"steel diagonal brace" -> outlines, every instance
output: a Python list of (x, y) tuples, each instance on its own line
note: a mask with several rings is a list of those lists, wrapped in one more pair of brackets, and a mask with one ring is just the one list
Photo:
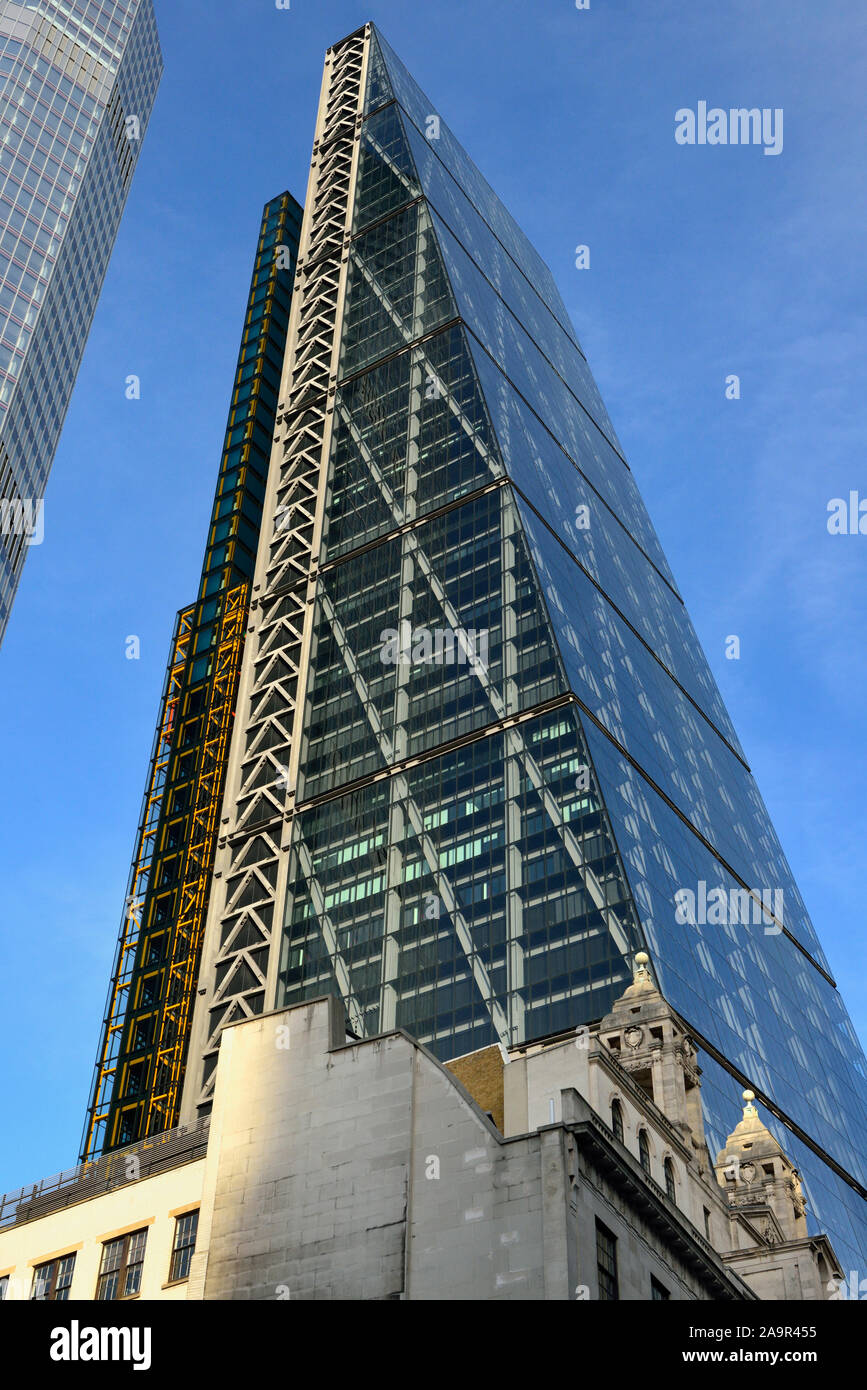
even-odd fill
[[(436, 382), (437, 390), (482, 459), (495, 477), (504, 475), (498, 459), (486, 445), (460, 406), (453, 398), (424, 351), (424, 345), (419, 345), (428, 378)], [(403, 526), (407, 519), (393, 492), (385, 480), (369, 446), (364, 439), (345, 403), (341, 402), (339, 412), (360, 455), (376, 484), (381, 490), (385, 503), (392, 513), (397, 526)]]
[[(470, 930), (459, 908), (451, 885), (441, 870), (437, 850), (424, 828), (422, 812), (407, 789), (405, 805), (408, 818), (419, 839), (429, 869), (436, 882), (438, 895), (446, 906), (480, 994), (488, 1010), (500, 1040), (507, 1045), (510, 1039), (506, 1017), (496, 998), (487, 970), (475, 951)], [(392, 744), (383, 731), (381, 718), (370, 700), (367, 686), (360, 674), (329, 596), (323, 593), (321, 597), (322, 608), (347, 667), (386, 764), (393, 760)]]
[(365, 128), (365, 137), (369, 145), (399, 182), (404, 186), (411, 198), (417, 197), (419, 189), (398, 165), (379, 140), (374, 137), (370, 122)]
[[(626, 955), (630, 949), (619, 919), (606, 903), (604, 893), (594, 873), (587, 864), (576, 838), (564, 820), (559, 805), (546, 785), (538, 766), (526, 746), (523, 735), (519, 730), (511, 730), (512, 749), (530, 781), (541, 796), (546, 812), (559, 835), (572, 863), (579, 872), (590, 899), (603, 916), (607, 926), (619, 949)], [(412, 531), (405, 538), (407, 546), (429, 586), (432, 595), (441, 606), (446, 623), (455, 631), (461, 627), (459, 615), (447, 597), (444, 586), (435, 573), (431, 562), (418, 540), (418, 531)], [(491, 681), (487, 670), (479, 663), (470, 663), (467, 670), (472, 670), (482, 685), (497, 721), (507, 718), (506, 702)], [(391, 507), (397, 525), (403, 525), (403, 517), (372, 458), (369, 463), (373, 477), (381, 487), (384, 499)], [(355, 668), (355, 661), (344, 640), (339, 645), (345, 660)], [(336, 620), (328, 616), (333, 627)]]
[[(614, 912), (607, 906), (604, 893), (598, 880), (586, 860), (575, 837), (564, 820), (558, 803), (545, 782), (537, 763), (527, 748), (522, 731), (515, 729), (509, 731), (511, 750), (521, 764), (526, 775), (542, 800), (545, 811), (557, 831), (572, 862), (581, 875), (586, 889), (595, 906), (602, 914), (619, 949), (628, 955), (629, 948), (620, 923)], [(447, 623), (455, 630), (459, 627), (459, 616), (447, 597), (442, 583), (432, 571), (429, 559), (418, 544), (416, 532), (406, 538), (414, 550), (420, 569), (427, 579), (432, 593), (441, 606)], [(505, 719), (508, 713), (501, 695), (489, 678), (487, 670), (479, 662), (471, 665), (483, 687), (498, 721)]]
[(337, 982), (356, 1031), (363, 1036), (365, 1031), (363, 1014), (358, 1000), (352, 990), (349, 969), (337, 945), (337, 934), (325, 905), (325, 896), (314, 867), (312, 855), (300, 829), (299, 821), (296, 817), (298, 839), (296, 846), (300, 866), (306, 882), (326, 948), (332, 961)]

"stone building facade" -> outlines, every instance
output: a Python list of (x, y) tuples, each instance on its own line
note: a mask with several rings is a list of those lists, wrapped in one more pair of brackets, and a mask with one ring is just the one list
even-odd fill
[[(598, 1027), (511, 1051), (490, 1047), (444, 1066), (403, 1031), (363, 1040), (347, 1037), (342, 1004), (330, 995), (226, 1028), (222, 1038), (213, 1111), (207, 1126), (119, 1151), (58, 1185), (12, 1195), (0, 1208), (0, 1279), (9, 1298), (29, 1298), (51, 1262), (76, 1256), (65, 1268), (70, 1299), (94, 1299), (109, 1242), (144, 1230), (135, 1296), (214, 1300), (730, 1300), (824, 1298), (840, 1270), (826, 1237), (809, 1236), (798, 1176), (750, 1102), (714, 1165), (704, 1140), (696, 1050), (638, 956), (634, 981)], [(179, 1259), (177, 1231), (190, 1232), (190, 1213), (195, 1214), (195, 1251)]]

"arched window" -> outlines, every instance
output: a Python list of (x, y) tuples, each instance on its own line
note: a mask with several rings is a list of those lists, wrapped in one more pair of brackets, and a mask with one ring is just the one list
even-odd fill
[(676, 1190), (673, 1164), (670, 1158), (666, 1158), (664, 1164), (665, 1185), (667, 1194), (669, 1198), (672, 1202), (676, 1202)]
[(622, 1107), (619, 1100), (613, 1099), (611, 1106), (611, 1127), (616, 1138), (622, 1143), (624, 1138), (623, 1116)]
[(639, 1155), (641, 1166), (646, 1173), (650, 1176), (650, 1151), (646, 1131), (642, 1129), (639, 1133)]

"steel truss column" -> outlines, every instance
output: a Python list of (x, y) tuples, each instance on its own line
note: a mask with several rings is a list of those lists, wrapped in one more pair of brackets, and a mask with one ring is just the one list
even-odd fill
[(326, 57), (281, 390), (238, 707), (193, 1030), (182, 1112), (188, 1119), (209, 1108), (221, 1028), (232, 1019), (255, 1016), (273, 1003), (276, 993), (293, 815), (331, 442), (340, 337), (370, 35), (365, 28), (328, 51)]

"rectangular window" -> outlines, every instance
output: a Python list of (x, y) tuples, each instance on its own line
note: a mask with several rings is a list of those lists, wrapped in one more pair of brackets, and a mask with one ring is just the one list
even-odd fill
[(651, 1275), (651, 1297), (652, 1301), (664, 1301), (670, 1299), (670, 1291)]
[(112, 1301), (130, 1297), (140, 1292), (141, 1276), (148, 1230), (143, 1229), (104, 1243), (95, 1299), (102, 1301)]
[(185, 1214), (177, 1218), (169, 1276), (169, 1282), (188, 1279), (192, 1257), (195, 1249), (199, 1211), (197, 1210)]
[(600, 1300), (615, 1301), (619, 1299), (616, 1247), (616, 1238), (597, 1218), (596, 1223), (597, 1269)]
[(34, 1267), (33, 1283), (31, 1293), (31, 1301), (68, 1301), (76, 1257), (73, 1253)]
[(9, 1276), (7, 1275), (0, 1278), (0, 1301), (6, 1300), (8, 1292), (9, 1282)]

